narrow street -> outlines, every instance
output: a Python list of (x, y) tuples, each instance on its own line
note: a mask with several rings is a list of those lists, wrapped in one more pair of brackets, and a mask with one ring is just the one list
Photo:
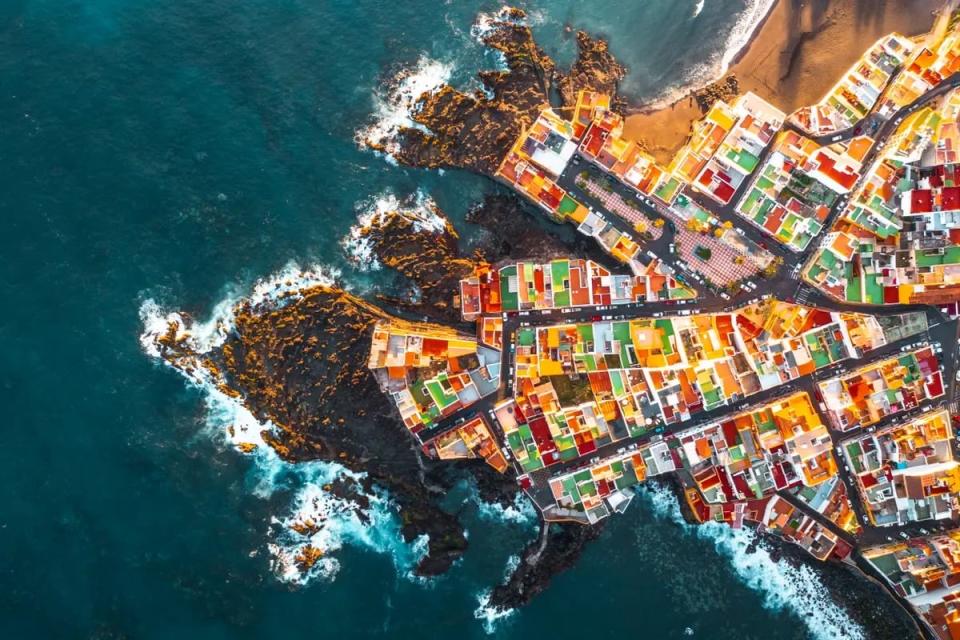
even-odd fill
[[(656, 256), (672, 269), (676, 277), (699, 292), (693, 301), (645, 302), (606, 307), (583, 306), (571, 309), (503, 313), (503, 345), (499, 391), (483, 398), (465, 411), (439, 423), (419, 436), (424, 443), (476, 416), (485, 414), (502, 444), (505, 436), (493, 414), (494, 405), (513, 396), (515, 334), (522, 327), (536, 327), (597, 321), (601, 316), (606, 321), (684, 313), (699, 314), (725, 312), (767, 297), (835, 311), (890, 316), (917, 311), (925, 312), (929, 328), (923, 334), (905, 337), (864, 354), (858, 361), (847, 360), (749, 396), (675, 424), (661, 426), (640, 436), (630, 436), (607, 442), (585, 457), (554, 464), (527, 474), (530, 496), (542, 512), (556, 501), (549, 487), (549, 478), (592, 465), (605, 458), (651, 444), (677, 432), (712, 423), (796, 391), (806, 391), (831, 437), (840, 477), (863, 531), (853, 536), (786, 490), (777, 494), (854, 547), (852, 562), (869, 577), (876, 580), (908, 611), (912, 610), (908, 602), (890, 589), (883, 576), (863, 558), (859, 549), (960, 526), (957, 519), (883, 527), (872, 526), (842, 448), (844, 441), (909, 420), (929, 409), (945, 405), (956, 411), (960, 402), (960, 390), (955, 380), (957, 369), (958, 320), (951, 320), (935, 308), (924, 305), (888, 305), (853, 304), (830, 297), (799, 278), (799, 271), (817, 251), (820, 242), (845, 208), (849, 194), (843, 195), (834, 203), (824, 223), (824, 231), (801, 252), (792, 251), (736, 212), (735, 207), (752, 182), (750, 175), (739, 186), (728, 204), (723, 205), (686, 186), (683, 193), (723, 224), (727, 223), (782, 262), (779, 272), (772, 278), (757, 276), (749, 290), (721, 295), (725, 283), (712, 285), (690, 275), (694, 265), (682, 264), (674, 250), (681, 218), (660, 203), (610, 176), (578, 153), (556, 180), (557, 185), (632, 239), (648, 254)], [(942, 345), (941, 368), (947, 392), (943, 398), (925, 401), (910, 410), (887, 416), (868, 428), (838, 431), (823, 412), (817, 382), (901, 353), (905, 346), (919, 342)], [(960, 85), (960, 74), (956, 74), (885, 121), (873, 115), (846, 131), (811, 138), (821, 145), (833, 144), (868, 132), (876, 141), (862, 162), (864, 169), (869, 168), (903, 119), (938, 97)], [(625, 202), (629, 202), (653, 225), (658, 219), (664, 222), (653, 239), (644, 240), (629, 219), (607, 209), (602, 200), (577, 184), (582, 173), (587, 180), (596, 181)], [(766, 146), (757, 165), (762, 168), (774, 145)], [(788, 121), (784, 126), (806, 136)], [(923, 626), (921, 634), (927, 636), (930, 630)], [(863, 175), (851, 193), (861, 185)]]

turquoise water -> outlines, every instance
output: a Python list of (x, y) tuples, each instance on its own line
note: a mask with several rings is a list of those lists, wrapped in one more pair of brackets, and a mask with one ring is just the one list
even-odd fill
[[(390, 555), (349, 540), (337, 554), (338, 576), (293, 589), (276, 580), (269, 565), (270, 522), (288, 514), (302, 478), (290, 477), (263, 491), (264, 468), (224, 446), (202, 393), (144, 355), (139, 343), (141, 305), (147, 299), (206, 318), (216, 304), (293, 261), (341, 270), (344, 283), (363, 293), (392, 285), (383, 272), (361, 272), (349, 264), (339, 243), (364, 207), (387, 192), (403, 198), (419, 191), (432, 197), (456, 222), (493, 185), (477, 176), (400, 169), (357, 147), (353, 135), (381, 111), (384, 82), (425, 56), (444, 65), (454, 82), (468, 83), (477, 68), (497, 62), (468, 35), (474, 15), (493, 3), (263, 0), (158, 2), (154, 0), (10, 1), (0, 4), (0, 207), (4, 222), (0, 267), (0, 384), (7, 409), (0, 465), (0, 638), (236, 638), (485, 637), (484, 627), (474, 616), (478, 595), (501, 580), (507, 560), (532, 536), (531, 526), (482, 515), (465, 490), (466, 511), (471, 550), (451, 574), (426, 586), (407, 579)], [(692, 533), (644, 497), (532, 606), (496, 626), (496, 637), (569, 637), (570, 633), (646, 631), (646, 637), (683, 637), (685, 627), (707, 638), (794, 638), (809, 633), (795, 613), (816, 600), (771, 601), (770, 567), (737, 559), (727, 533)], [(722, 57), (741, 4), (708, 0), (695, 20), (696, 2), (662, 0), (579, 3), (557, 0), (528, 6), (540, 41), (563, 62), (573, 58), (567, 23), (607, 34), (631, 72), (626, 88), (635, 99), (657, 100), (670, 88), (663, 80), (704, 75), (696, 59)]]

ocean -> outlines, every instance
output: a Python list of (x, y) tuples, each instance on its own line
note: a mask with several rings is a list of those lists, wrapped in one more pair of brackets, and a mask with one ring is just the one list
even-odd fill
[[(361, 296), (391, 291), (397, 283), (366, 260), (349, 233), (360, 217), (393, 202), (420, 208), (432, 201), (452, 218), (468, 244), (477, 232), (462, 221), (471, 204), (497, 189), (489, 180), (463, 173), (409, 170), (357, 146), (356, 136), (404, 123), (413, 95), (445, 81), (470, 88), (477, 70), (501, 63), (470, 34), (477, 14), (498, 9), (492, 2), (280, 0), (10, 0), (0, 5), (0, 208), (4, 225), (0, 269), (0, 380), (7, 409), (0, 465), (0, 638), (437, 638), (633, 636), (648, 638), (832, 638), (856, 626), (832, 602), (815, 575), (759, 553), (747, 553), (750, 533), (681, 524), (673, 500), (657, 487), (644, 488), (626, 515), (613, 519), (599, 541), (528, 608), (493, 621), (480, 605), (536, 530), (528, 506), (505, 510), (481, 503), (467, 481), (447, 499), (469, 528), (470, 550), (447, 576), (422, 582), (409, 573), (421, 549), (402, 543), (389, 495), (378, 496), (369, 525), (317, 496), (317, 486), (344, 470), (317, 464), (292, 468), (266, 453), (245, 457), (229, 445), (225, 427), (251, 420), (239, 408), (155, 361), (141, 343), (141, 334), (166, 313), (182, 309), (200, 321), (223, 317), (231, 302), (253, 291), (259, 279), (333, 278)], [(634, 102), (657, 103), (720, 74), (770, 2), (754, 0), (556, 0), (524, 3), (540, 44), (563, 65), (576, 53), (567, 25), (605, 35), (630, 72), (623, 90)], [(310, 577), (290, 572), (280, 523), (304, 510), (327, 516), (328, 557)]]

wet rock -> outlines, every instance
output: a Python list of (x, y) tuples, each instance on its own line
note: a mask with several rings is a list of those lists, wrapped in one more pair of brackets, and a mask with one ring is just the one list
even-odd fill
[[(579, 89), (594, 89), (612, 95), (614, 107), (622, 109), (624, 103), (616, 98), (616, 87), (626, 72), (610, 53), (606, 42), (581, 32), (577, 33), (578, 57), (568, 72), (561, 71), (536, 43), (530, 28), (522, 23), (525, 14), (520, 9), (509, 9), (496, 20), (483, 38), (484, 44), (502, 53), (507, 67), (506, 71), (483, 71), (478, 75), (483, 89), (468, 94), (447, 86), (421, 97), (413, 118), (423, 128), (402, 128), (394, 141), (399, 150), (394, 153), (398, 161), (408, 165), (430, 168), (453, 167), (492, 176), (521, 132), (535, 120), (541, 110), (551, 105), (551, 95), (559, 95), (560, 108), (573, 108)], [(373, 143), (374, 149), (384, 145)]]
[(554, 576), (574, 565), (588, 544), (600, 536), (606, 523), (602, 522), (591, 526), (582, 526), (577, 524), (543, 523), (539, 537), (524, 550), (520, 563), (504, 584), (497, 587), (492, 592), (488, 606), (503, 611), (518, 608), (525, 605), (546, 589)]
[(298, 568), (304, 572), (308, 571), (324, 556), (323, 551), (309, 544), (303, 547), (297, 555), (294, 560)]
[(461, 323), (459, 308), (452, 303), (459, 290), (459, 280), (473, 272), (474, 260), (463, 257), (460, 252), (458, 234), (442, 212), (434, 208), (432, 215), (444, 224), (441, 229), (425, 230), (418, 220), (399, 212), (390, 212), (372, 221), (361, 233), (379, 262), (405, 278), (419, 293), (417, 303), (397, 297), (381, 297), (382, 301), (396, 308), (413, 311), (450, 324)]
[(576, 105), (577, 93), (581, 90), (593, 90), (613, 97), (611, 107), (623, 115), (626, 105), (625, 101), (616, 94), (620, 81), (626, 76), (626, 68), (621, 65), (609, 51), (608, 43), (602, 39), (592, 37), (584, 31), (578, 31), (576, 35), (578, 51), (577, 58), (569, 71), (558, 78), (557, 85), (564, 106)]
[(703, 114), (706, 114), (717, 101), (721, 101), (729, 102), (739, 95), (739, 84), (737, 78), (733, 75), (729, 75), (716, 82), (710, 84), (692, 93), (692, 97)]

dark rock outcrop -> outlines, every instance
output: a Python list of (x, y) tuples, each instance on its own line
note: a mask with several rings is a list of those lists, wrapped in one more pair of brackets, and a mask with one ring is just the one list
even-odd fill
[(487, 606), (504, 611), (522, 607), (547, 588), (554, 576), (572, 566), (580, 556), (587, 545), (602, 534), (604, 527), (604, 522), (589, 526), (575, 524), (543, 523), (538, 538), (525, 549), (518, 567), (508, 578), (507, 582), (494, 588)]
[(626, 74), (626, 69), (615, 58), (609, 50), (608, 43), (602, 39), (592, 37), (584, 31), (578, 31), (576, 35), (578, 51), (577, 57), (569, 71), (558, 79), (557, 85), (564, 107), (576, 105), (577, 93), (581, 90), (591, 90), (610, 95), (613, 99), (611, 107), (622, 114), (626, 106), (625, 100), (617, 94), (618, 85)]
[(444, 572), (466, 548), (466, 539), (457, 518), (440, 508), (423, 474), (440, 463), (422, 458), (367, 367), (372, 326), (381, 319), (402, 322), (375, 306), (335, 287), (314, 286), (280, 304), (240, 302), (235, 310), (234, 328), (222, 346), (208, 354), (191, 354), (187, 343), (174, 340), (174, 330), (163, 339), (161, 356), (176, 366), (187, 366), (198, 359), (223, 392), (240, 399), (260, 422), (271, 422), (276, 429), (262, 433), (265, 441), (283, 458), (292, 462), (315, 460), (335, 461), (350, 469), (365, 472), (364, 487), (338, 486), (329, 490), (348, 493), (351, 500), (371, 491), (374, 484), (387, 490), (401, 511), (403, 537), (410, 543), (423, 533), (429, 536), (428, 554), (417, 570), (425, 576)]
[(729, 102), (739, 95), (739, 84), (737, 79), (734, 75), (729, 75), (720, 80), (695, 91), (691, 94), (701, 112), (705, 114), (709, 111), (716, 102), (721, 101)]
[(416, 303), (410, 297), (382, 296), (381, 300), (395, 308), (410, 311), (450, 324), (461, 323), (460, 310), (452, 304), (459, 287), (459, 280), (473, 272), (475, 262), (461, 255), (458, 234), (440, 210), (432, 210), (433, 219), (443, 223), (443, 229), (425, 230), (417, 219), (401, 212), (390, 212), (372, 221), (360, 234), (367, 239), (376, 258), (385, 266), (395, 271), (417, 289)]
[[(478, 76), (486, 92), (463, 93), (447, 85), (435, 92), (422, 97), (414, 119), (429, 129), (429, 133), (413, 128), (402, 128), (398, 133), (399, 151), (396, 156), (401, 163), (420, 167), (458, 167), (485, 174), (492, 174), (521, 131), (533, 122), (541, 110), (549, 105), (549, 96), (556, 71), (554, 62), (536, 45), (529, 27), (510, 20), (498, 20), (484, 39), (485, 45), (502, 52), (509, 71), (484, 71)], [(514, 18), (522, 17), (519, 10)]]
[(467, 221), (481, 227), (485, 232), (475, 249), (479, 257), (493, 264), (505, 258), (530, 259), (544, 262), (557, 257), (580, 257), (592, 259), (615, 272), (621, 272), (624, 268), (622, 264), (616, 262), (590, 238), (575, 232), (571, 227), (562, 227), (550, 222), (530, 205), (516, 195), (490, 195), (467, 213)]
[[(523, 23), (524, 13), (518, 9), (504, 9), (483, 37), (484, 44), (502, 53), (506, 62), (507, 71), (483, 71), (478, 75), (484, 89), (467, 94), (447, 85), (434, 92), (421, 96), (413, 119), (425, 128), (401, 128), (396, 135), (395, 159), (407, 165), (429, 168), (461, 168), (491, 176), (521, 132), (533, 122), (541, 110), (551, 105), (551, 94), (560, 95), (560, 108), (573, 108), (579, 89), (594, 89), (615, 96), (618, 83), (625, 76), (625, 70), (612, 56), (605, 41), (592, 38), (584, 32), (577, 33), (578, 56), (568, 73), (558, 70), (554, 62), (535, 42), (531, 29)], [(383, 143), (366, 142), (374, 148), (383, 148)], [(620, 100), (614, 104), (622, 107)]]

